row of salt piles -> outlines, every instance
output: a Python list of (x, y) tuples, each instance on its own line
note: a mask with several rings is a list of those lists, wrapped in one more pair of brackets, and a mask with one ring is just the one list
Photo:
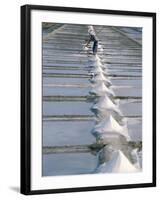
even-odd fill
[[(107, 70), (103, 64), (99, 56), (95, 55), (96, 56), (89, 56), (90, 74), (93, 76), (90, 80), (92, 84), (92, 88), (90, 94), (94, 95), (98, 97), (98, 101), (92, 106), (91, 110), (96, 114), (97, 118), (97, 123), (93, 129), (92, 134), (96, 137), (97, 141), (101, 143), (106, 144), (104, 148), (99, 152), (99, 159), (100, 163), (95, 171), (98, 173), (117, 172), (115, 173), (124, 172), (136, 172), (140, 170), (140, 166), (138, 161), (137, 150), (132, 151), (132, 157), (134, 161), (134, 165), (120, 149), (118, 144), (122, 142), (123, 144), (131, 140), (128, 134), (128, 128), (124, 120), (121, 125), (115, 118), (115, 116), (119, 116), (121, 118), (122, 114), (118, 107), (117, 103), (113, 102), (113, 98), (115, 95), (113, 91), (110, 87), (112, 83), (107, 75)], [(98, 51), (103, 52), (102, 44), (98, 46)], [(91, 28), (95, 32), (93, 27), (89, 26), (88, 28)]]

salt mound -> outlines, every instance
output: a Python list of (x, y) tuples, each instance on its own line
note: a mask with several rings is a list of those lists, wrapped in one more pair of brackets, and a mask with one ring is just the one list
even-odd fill
[(120, 111), (117, 106), (118, 105), (115, 105), (107, 95), (104, 96), (99, 99), (99, 102), (92, 106), (94, 107), (91, 108), (99, 110), (103, 110), (106, 109), (115, 111), (119, 113), (120, 113)]
[(98, 55), (96, 55), (95, 58), (97, 61), (101, 61)]
[(103, 65), (100, 60), (96, 60), (95, 64), (98, 66), (102, 67)]
[(103, 72), (104, 74), (108, 74), (109, 72), (107, 68), (103, 68)]
[(114, 96), (114, 95), (113, 91), (107, 88), (103, 82), (98, 84), (89, 92), (97, 95), (104, 95), (106, 93), (112, 96)]
[(119, 125), (119, 124), (112, 116), (111, 114), (110, 116), (105, 119), (95, 126), (95, 127), (92, 132), (94, 134), (99, 135), (101, 139), (105, 138), (112, 139), (120, 137), (118, 136), (120, 135), (124, 137), (128, 140), (130, 140), (130, 138), (128, 134), (128, 131), (126, 126), (123, 126)]
[(100, 67), (102, 67), (101, 59), (100, 59), (98, 55), (96, 55), (94, 60), (94, 64)]
[(103, 49), (101, 44), (100, 44), (97, 46), (101, 49)]
[(119, 151), (115, 151), (112, 156), (112, 159), (107, 162), (106, 162), (101, 165), (100, 165), (96, 171), (96, 172), (103, 173), (126, 173), (137, 172), (140, 170), (136, 168), (128, 159), (122, 152), (123, 151), (117, 150)]
[(107, 81), (110, 82), (110, 80), (106, 78), (103, 74), (103, 73), (100, 72), (100, 73), (93, 77), (92, 80), (94, 82), (103, 82)]
[(98, 47), (98, 51), (103, 52), (104, 51), (102, 47)]
[(98, 67), (96, 66), (100, 67), (103, 67), (103, 64), (99, 61), (95, 60), (91, 60), (91, 58), (88, 62), (88, 65), (94, 67)]
[(98, 68), (99, 71), (104, 73), (104, 70), (106, 74), (108, 70), (107, 71), (106, 67), (101, 64), (100, 65), (94, 64), (96, 63), (92, 61), (92, 63), (94, 63), (93, 67), (92, 65), (93, 70), (97, 70)]
[(92, 56), (94, 55), (90, 56), (88, 56), (90, 61), (95, 61), (93, 62), (100, 61), (101, 61), (100, 57), (97, 55)]
[(103, 73), (103, 72), (102, 68), (98, 66), (99, 67), (96, 67), (90, 71), (96, 74), (99, 73)]

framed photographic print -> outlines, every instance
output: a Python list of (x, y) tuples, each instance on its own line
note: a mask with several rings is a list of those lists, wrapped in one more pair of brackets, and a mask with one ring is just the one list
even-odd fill
[(156, 13), (123, 11), (61, 7), (30, 5), (23, 5), (21, 9), (21, 194), (36, 194), (114, 189), (146, 187), (156, 186)]

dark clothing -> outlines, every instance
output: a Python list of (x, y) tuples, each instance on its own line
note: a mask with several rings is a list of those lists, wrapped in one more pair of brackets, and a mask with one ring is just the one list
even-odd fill
[(93, 54), (96, 54), (98, 49), (98, 41), (94, 41), (93, 48)]
[(98, 40), (96, 36), (94, 35), (90, 35), (89, 42), (91, 41), (96, 42), (98, 42)]
[(89, 44), (92, 40), (94, 42), (93, 45), (93, 49), (92, 47), (93, 53), (94, 54), (96, 54), (98, 49), (98, 40), (96, 36), (94, 35), (90, 35)]

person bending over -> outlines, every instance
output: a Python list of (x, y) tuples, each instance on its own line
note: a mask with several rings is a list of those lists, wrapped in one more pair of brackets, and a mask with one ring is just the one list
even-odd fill
[(93, 48), (92, 46), (93, 55), (96, 55), (97, 54), (98, 46), (98, 40), (94, 31), (93, 27), (91, 26), (89, 26), (88, 29), (89, 36), (90, 36), (88, 41), (87, 42), (85, 46), (88, 47), (88, 46), (92, 40), (93, 43)]

